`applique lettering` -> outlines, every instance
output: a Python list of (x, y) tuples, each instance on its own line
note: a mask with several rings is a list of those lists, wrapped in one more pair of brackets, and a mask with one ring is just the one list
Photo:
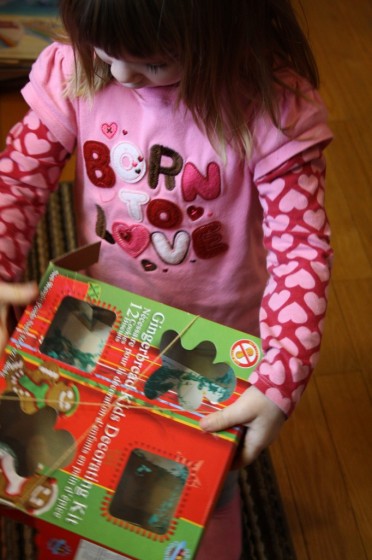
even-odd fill
[(199, 227), (192, 233), (193, 245), (196, 255), (202, 259), (206, 259), (214, 257), (228, 250), (228, 245), (224, 243), (221, 231), (222, 225), (220, 222), (216, 221)]
[[(166, 188), (172, 191), (175, 187), (175, 177), (181, 172), (183, 165), (183, 159), (177, 152), (169, 148), (159, 145), (155, 145), (151, 148), (150, 155), (150, 165), (148, 181), (149, 186), (154, 189), (158, 186), (159, 178), (160, 175), (164, 175)], [(162, 164), (163, 156), (171, 160), (171, 166), (166, 167)]]
[[(111, 233), (108, 227), (104, 209), (97, 205), (96, 234), (110, 244), (116, 244), (133, 258), (139, 257), (150, 245), (164, 264), (177, 265), (184, 262), (192, 246), (197, 258), (209, 259), (225, 253), (228, 249), (228, 244), (224, 241), (223, 227), (220, 221), (205, 222), (214, 215), (201, 204), (191, 204), (183, 211), (177, 203), (165, 198), (157, 198), (151, 201), (151, 195), (141, 190), (135, 191), (128, 188), (121, 188), (118, 193), (120, 201), (124, 204), (127, 216), (137, 224), (114, 221)], [(172, 191), (176, 185), (176, 176), (180, 175), (178, 184), (181, 189), (183, 200), (187, 203), (200, 199), (207, 201), (216, 200), (221, 194), (221, 177), (219, 165), (215, 162), (210, 162), (203, 173), (193, 163), (187, 162), (183, 168), (183, 158), (174, 150), (157, 144), (150, 149), (150, 157), (148, 163), (148, 185), (153, 190), (160, 184), (160, 176), (164, 176), (165, 186), (168, 191)], [(88, 176), (94, 185), (100, 187), (112, 187), (118, 178), (128, 183), (136, 183), (147, 173), (146, 162), (140, 150), (134, 144), (127, 142), (120, 142), (111, 149), (98, 141), (85, 142), (84, 153)], [(161, 231), (152, 232), (150, 228), (138, 223), (144, 221), (145, 215), (150, 225), (160, 230), (174, 230), (172, 239)], [(150, 272), (158, 269), (158, 265), (151, 260), (141, 259), (143, 269)], [(185, 219), (189, 223), (200, 222), (200, 226), (190, 232), (180, 229)]]
[(115, 244), (115, 241), (111, 233), (107, 231), (106, 219), (104, 211), (100, 206), (96, 205), (97, 214), (95, 231), (97, 235), (97, 236), (105, 240), (109, 243), (111, 244)]
[(142, 207), (149, 202), (150, 198), (146, 193), (126, 190), (122, 188), (119, 193), (119, 197), (122, 202), (126, 205), (130, 217), (139, 222), (143, 220), (143, 212)]
[(152, 225), (166, 229), (177, 227), (182, 223), (182, 213), (178, 206), (172, 202), (168, 200), (164, 199), (156, 199), (151, 201), (148, 205), (147, 210), (147, 216)]
[(184, 231), (178, 231), (175, 235), (171, 244), (163, 232), (156, 232), (152, 234), (151, 239), (153, 245), (157, 253), (165, 263), (175, 265), (179, 264), (186, 258), (190, 243), (190, 237), (188, 233)]
[(93, 141), (88, 141), (84, 143), (83, 150), (87, 173), (90, 180), (95, 186), (103, 188), (110, 188), (114, 186), (116, 181), (115, 173), (114, 172), (110, 165), (110, 152), (107, 146), (101, 142)]
[(208, 164), (206, 177), (198, 170), (194, 164), (187, 162), (182, 175), (182, 191), (184, 200), (188, 202), (194, 201), (197, 195), (201, 196), (204, 200), (212, 200), (217, 198), (221, 192), (221, 184), (220, 169), (216, 162), (212, 162)]
[(143, 155), (137, 146), (129, 142), (120, 142), (111, 150), (111, 158), (112, 166), (120, 177), (127, 183), (136, 183), (143, 177), (146, 172), (146, 162)]

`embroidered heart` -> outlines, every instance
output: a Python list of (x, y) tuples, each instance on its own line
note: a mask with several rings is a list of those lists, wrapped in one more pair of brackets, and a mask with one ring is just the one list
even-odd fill
[(128, 134), (128, 131), (124, 129), (123, 128), (122, 133), (124, 136)]
[(112, 234), (115, 240), (121, 248), (131, 256), (136, 257), (142, 253), (146, 249), (150, 242), (150, 236), (148, 231), (144, 226), (138, 225), (130, 226), (122, 222), (115, 222), (113, 225)]
[(197, 207), (193, 205), (187, 208), (187, 213), (191, 220), (194, 221), (201, 217), (204, 213), (204, 209), (201, 207)]
[(116, 123), (114, 122), (110, 123), (103, 123), (101, 127), (101, 129), (104, 135), (109, 139), (113, 138), (115, 135), (117, 131), (118, 127)]
[(153, 271), (157, 269), (157, 265), (151, 261), (146, 259), (142, 259), (144, 260), (141, 260), (141, 264), (144, 270), (147, 272)]

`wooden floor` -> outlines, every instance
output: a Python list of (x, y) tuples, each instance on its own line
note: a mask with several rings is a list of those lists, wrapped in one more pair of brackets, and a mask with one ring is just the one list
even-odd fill
[[(314, 49), (318, 58), (322, 79), (322, 92), (329, 108), (331, 125), (335, 134), (335, 140), (328, 150), (328, 185), (327, 206), (332, 225), (335, 259), (329, 309), (320, 364), (295, 414), (286, 425), (279, 439), (271, 449), (291, 532), (299, 560), (372, 560), (372, 264), (372, 0), (302, 0)], [(0, 96), (0, 127), (1, 142), (10, 125), (17, 120), (23, 109), (19, 96), (13, 93)]]
[(328, 151), (327, 207), (332, 226), (335, 257), (329, 309), (320, 363), (299, 407), (284, 429), (278, 442), (272, 446), (272, 455), (299, 560), (372, 560), (372, 267), (372, 0), (302, 0), (314, 49), (320, 66), (323, 96), (329, 108), (331, 126), (336, 136)]

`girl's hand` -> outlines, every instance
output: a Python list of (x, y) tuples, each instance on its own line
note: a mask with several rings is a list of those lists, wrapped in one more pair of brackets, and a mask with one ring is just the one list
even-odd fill
[(232, 404), (221, 410), (204, 417), (200, 422), (201, 428), (206, 431), (213, 432), (224, 430), (239, 425), (243, 425), (247, 427), (242, 447), (240, 453), (235, 462), (234, 467), (239, 468), (247, 465), (257, 458), (260, 453), (275, 440), (282, 426), (286, 419), (285, 415), (276, 404), (271, 401), (260, 391), (253, 386), (251, 386)]
[(38, 294), (38, 289), (37, 284), (32, 282), (28, 283), (6, 283), (0, 282), (0, 355), (5, 347), (10, 333), (9, 330), (9, 306), (24, 306), (35, 300)]

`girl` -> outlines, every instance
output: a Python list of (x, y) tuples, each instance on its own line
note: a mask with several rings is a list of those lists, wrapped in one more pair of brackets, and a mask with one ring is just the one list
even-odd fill
[[(88, 271), (91, 276), (238, 329), (261, 336), (265, 355), (251, 379), (252, 385), (236, 403), (201, 420), (201, 427), (210, 432), (241, 424), (248, 426), (238, 465), (250, 463), (275, 437), (301, 397), (318, 357), (326, 300), (330, 257), (329, 230), (324, 209), (324, 162), (322, 151), (331, 138), (322, 101), (317, 93), (318, 77), (313, 56), (288, 0), (61, 0), (60, 7), (69, 43), (54, 43), (41, 54), (22, 93), (31, 110), (10, 133), (1, 159), (0, 254), (2, 336), (6, 339), (5, 310), (8, 304), (23, 304), (35, 297), (36, 287), (19, 283), (32, 234), (50, 193), (57, 186), (62, 166), (75, 149), (77, 158), (75, 191), (80, 244), (102, 239), (101, 262)], [(240, 553), (239, 503), (234, 474), (230, 476), (204, 539), (197, 559), (238, 560)]]

